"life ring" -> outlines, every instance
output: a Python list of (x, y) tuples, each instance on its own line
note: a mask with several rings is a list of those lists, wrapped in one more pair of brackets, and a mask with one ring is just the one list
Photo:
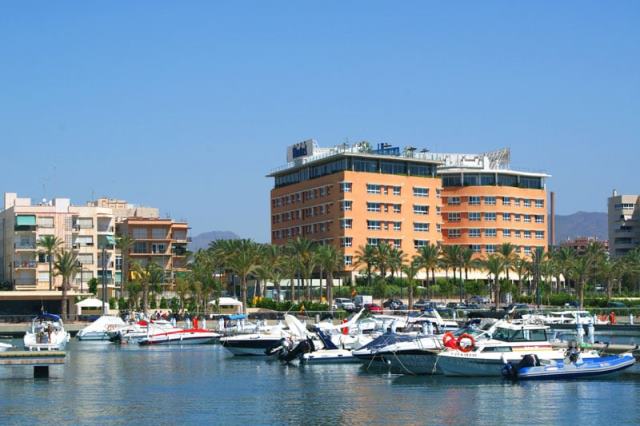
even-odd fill
[(444, 346), (449, 348), (456, 349), (457, 347), (455, 336), (450, 332), (446, 332), (443, 336), (443, 344)]
[[(461, 335), (460, 335), (457, 340), (457, 348), (462, 352), (469, 352), (474, 349), (475, 345), (475, 341), (472, 335), (465, 333)], [(471, 344), (466, 346), (464, 346), (460, 343), (465, 339), (471, 340)]]
[[(345, 327), (341, 328), (341, 330), (343, 335), (348, 335), (349, 333), (349, 329), (348, 327)], [(349, 322), (345, 319), (343, 319), (343, 324)]]

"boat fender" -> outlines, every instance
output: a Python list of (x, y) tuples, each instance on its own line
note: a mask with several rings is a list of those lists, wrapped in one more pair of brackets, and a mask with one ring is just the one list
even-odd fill
[[(469, 352), (474, 349), (475, 345), (475, 341), (472, 335), (465, 333), (458, 337), (456, 344), (458, 349), (463, 352)], [(462, 340), (470, 340), (470, 344), (465, 346), (466, 345), (462, 345)]]
[(452, 349), (456, 349), (457, 347), (455, 337), (452, 332), (446, 332), (443, 336), (443, 344), (444, 346)]
[(610, 324), (613, 325), (617, 324), (616, 323), (616, 317), (615, 312), (612, 311), (609, 315)]

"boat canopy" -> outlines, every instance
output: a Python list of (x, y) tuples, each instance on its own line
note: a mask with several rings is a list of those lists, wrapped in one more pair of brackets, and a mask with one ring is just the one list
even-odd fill
[(59, 315), (44, 312), (40, 314), (34, 319), (39, 320), (43, 320), (56, 322), (60, 322), (61, 319)]
[(81, 301), (76, 304), (77, 307), (86, 308), (102, 308), (105, 303), (104, 304), (101, 300), (94, 298), (89, 298)]
[(239, 320), (246, 319), (247, 317), (247, 315), (243, 314), (232, 314), (230, 315), (226, 315), (225, 317), (230, 320)]

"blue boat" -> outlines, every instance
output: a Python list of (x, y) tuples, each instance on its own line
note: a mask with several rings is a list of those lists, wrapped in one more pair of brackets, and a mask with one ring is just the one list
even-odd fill
[(572, 356), (562, 361), (545, 361), (541, 362), (535, 355), (526, 355), (519, 364), (506, 364), (502, 371), (503, 375), (508, 378), (521, 380), (570, 379), (586, 378), (617, 373), (635, 364), (635, 358), (630, 352), (625, 354), (594, 358), (587, 358), (583, 359), (578, 356)]

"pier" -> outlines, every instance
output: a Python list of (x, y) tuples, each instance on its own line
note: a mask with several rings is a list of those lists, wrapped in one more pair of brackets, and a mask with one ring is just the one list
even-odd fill
[(8, 351), (6, 352), (0, 352), (0, 366), (34, 366), (34, 378), (49, 378), (49, 366), (65, 364), (66, 352), (62, 351)]

